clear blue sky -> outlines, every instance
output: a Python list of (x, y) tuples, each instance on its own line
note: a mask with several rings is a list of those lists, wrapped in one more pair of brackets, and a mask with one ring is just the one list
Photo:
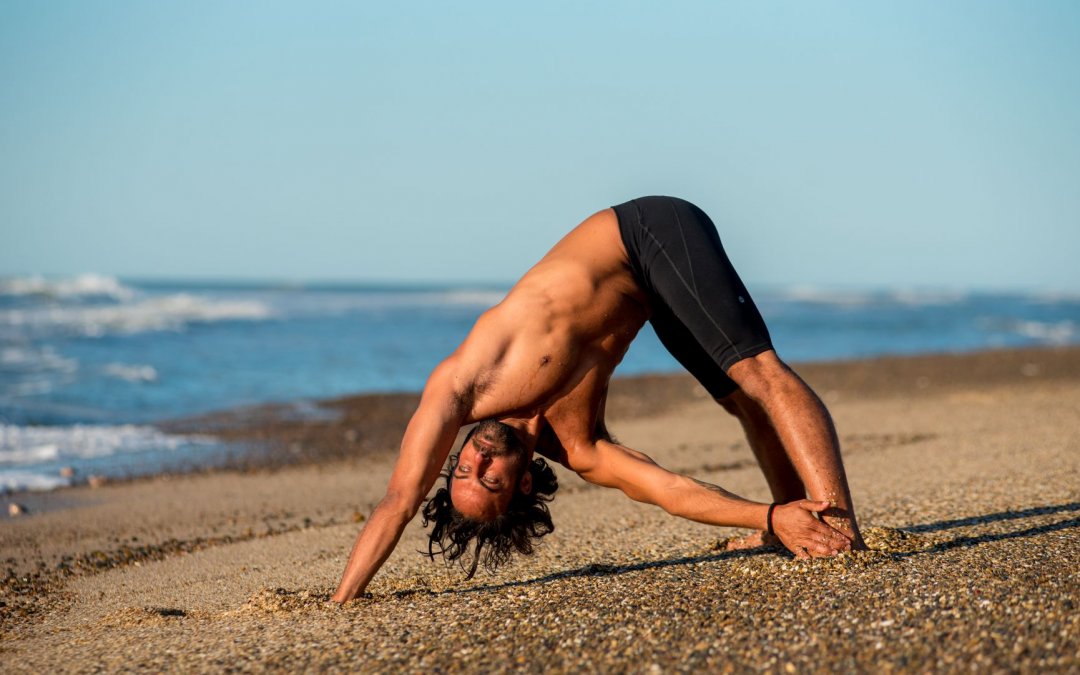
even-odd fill
[(1080, 289), (1080, 2), (652, 2), (74, 2), (0, 1), (0, 275), (101, 273), (138, 277), (513, 281), (572, 225), (593, 211), (641, 194), (666, 193), (690, 198), (712, 215), (739, 270), (750, 282), (778, 284)]

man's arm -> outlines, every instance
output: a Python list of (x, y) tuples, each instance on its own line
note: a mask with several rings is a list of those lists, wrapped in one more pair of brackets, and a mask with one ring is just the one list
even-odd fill
[[(748, 501), (719, 487), (665, 470), (643, 453), (600, 439), (584, 453), (591, 458), (578, 474), (591, 483), (619, 489), (636, 501), (658, 505), (670, 514), (706, 524), (761, 529), (767, 529), (768, 505)], [(828, 502), (800, 500), (776, 507), (773, 514), (773, 529), (784, 545), (799, 557), (832, 555), (850, 548), (851, 542), (846, 536), (815, 518), (812, 514), (829, 508)]]
[(437, 479), (467, 412), (467, 403), (460, 394), (467, 389), (455, 380), (454, 362), (448, 359), (435, 369), (425, 387), (419, 407), (410, 420), (403, 439), (399, 456), (389, 482), (386, 492), (357, 538), (339, 586), (331, 600), (341, 603), (358, 597), (393, 550), (406, 526), (416, 514), (428, 492)]

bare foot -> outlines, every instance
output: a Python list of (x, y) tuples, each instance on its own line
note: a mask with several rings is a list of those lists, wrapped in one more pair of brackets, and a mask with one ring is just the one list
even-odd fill
[(821, 520), (852, 540), (851, 550), (855, 551), (868, 550), (857, 527), (847, 515), (845, 511), (838, 509), (831, 509), (822, 514)]
[(743, 537), (734, 537), (727, 540), (723, 546), (724, 550), (731, 551), (749, 549), (767, 546), (784, 548), (779, 538), (764, 531), (757, 531)]

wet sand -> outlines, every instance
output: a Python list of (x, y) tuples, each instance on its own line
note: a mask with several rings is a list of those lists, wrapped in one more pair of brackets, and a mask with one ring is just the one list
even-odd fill
[[(364, 598), (343, 607), (327, 604), (361, 521), (381, 496), (399, 435), (417, 399), (412, 395), (354, 397), (324, 403), (317, 419), (296, 417), (287, 406), (238, 411), (175, 422), (170, 429), (213, 431), (228, 439), (257, 441), (264, 447), (239, 470), (173, 476), (9, 498), (29, 507), (29, 514), (0, 520), (0, 549), (6, 575), (0, 597), (0, 671), (9, 672), (124, 670), (345, 670), (366, 672), (531, 670), (744, 672), (985, 670), (1077, 672), (1080, 660), (1080, 347), (806, 365), (797, 368), (829, 404), (838, 425), (853, 492), (873, 552), (803, 562), (775, 550), (722, 551), (723, 540), (739, 532), (682, 521), (559, 471), (562, 488), (552, 507), (557, 528), (533, 557), (465, 583), (462, 572), (418, 555), (426, 539), (417, 519)], [(657, 376), (616, 381), (609, 407), (610, 426), (623, 442), (653, 455), (660, 463), (764, 502), (768, 491), (738, 427), (686, 376)]]

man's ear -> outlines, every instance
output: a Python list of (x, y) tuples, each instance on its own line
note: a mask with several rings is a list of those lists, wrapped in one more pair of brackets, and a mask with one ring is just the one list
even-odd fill
[(529, 466), (527, 467), (519, 482), (519, 490), (522, 494), (527, 495), (531, 494), (533, 485), (532, 472)]

